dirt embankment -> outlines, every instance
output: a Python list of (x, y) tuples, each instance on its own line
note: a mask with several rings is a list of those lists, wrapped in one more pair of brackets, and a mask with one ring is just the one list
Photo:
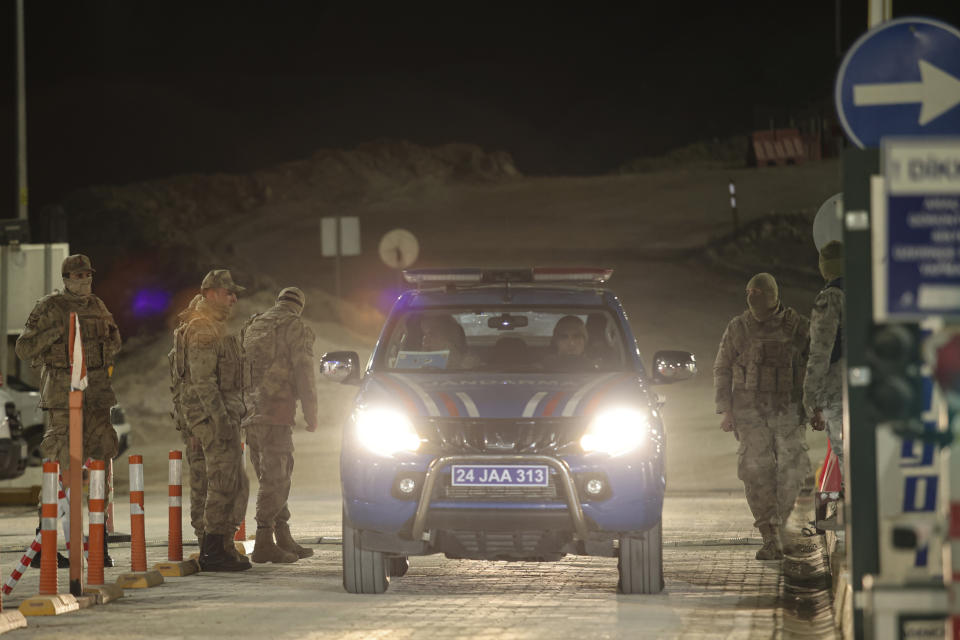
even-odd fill
[(96, 186), (73, 192), (61, 202), (68, 222), (71, 248), (90, 255), (100, 274), (109, 276), (98, 280), (98, 293), (107, 301), (129, 336), (145, 325), (154, 332), (159, 326), (131, 312), (136, 294), (146, 287), (174, 293), (196, 287), (196, 282), (209, 268), (229, 266), (240, 271), (245, 281), (256, 289), (273, 287), (276, 283), (258, 273), (243, 273), (242, 257), (235, 258), (221, 242), (228, 232), (252, 220), (269, 220), (292, 208), (321, 212), (327, 209), (340, 212), (352, 206), (391, 198), (394, 194), (418, 185), (475, 184), (508, 181), (521, 176), (509, 154), (503, 151), (488, 152), (469, 144), (448, 144), (430, 148), (403, 141), (380, 141), (363, 144), (352, 150), (323, 149), (308, 157), (244, 175), (184, 175), (120, 186)]

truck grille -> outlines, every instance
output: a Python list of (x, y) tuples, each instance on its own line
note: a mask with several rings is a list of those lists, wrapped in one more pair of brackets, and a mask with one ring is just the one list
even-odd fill
[(514, 453), (528, 453), (551, 454), (565, 451), (575, 447), (585, 427), (583, 420), (578, 418), (528, 419), (488, 419), (432, 418), (419, 425), (420, 435), (427, 439), (429, 447), (434, 453), (449, 454), (493, 453), (503, 454)]
[(524, 555), (536, 553), (544, 533), (540, 531), (499, 532), (495, 531), (452, 531), (451, 533), (466, 553), (470, 555), (478, 555), (486, 557)]

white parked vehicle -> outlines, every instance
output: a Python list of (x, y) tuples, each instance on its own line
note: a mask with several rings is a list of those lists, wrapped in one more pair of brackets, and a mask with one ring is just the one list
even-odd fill
[[(40, 452), (40, 444), (43, 438), (45, 419), (44, 412), (38, 406), (40, 395), (38, 389), (11, 375), (0, 389), (0, 401), (13, 403), (19, 416), (22, 427), (22, 438), (26, 441), (27, 451), (27, 461), (30, 466), (39, 466), (42, 462), (42, 456)], [(116, 404), (110, 411), (110, 418), (118, 437), (119, 443), (118, 456), (124, 453), (130, 446), (132, 429), (126, 418), (123, 408)]]

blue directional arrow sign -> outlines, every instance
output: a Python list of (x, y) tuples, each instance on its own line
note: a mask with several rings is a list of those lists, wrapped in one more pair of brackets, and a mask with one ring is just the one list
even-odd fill
[(861, 148), (879, 147), (881, 137), (895, 135), (923, 136), (960, 134), (960, 31), (947, 23), (925, 18), (901, 18), (883, 24), (864, 34), (851, 48), (842, 62), (835, 84), (835, 105), (847, 136)]

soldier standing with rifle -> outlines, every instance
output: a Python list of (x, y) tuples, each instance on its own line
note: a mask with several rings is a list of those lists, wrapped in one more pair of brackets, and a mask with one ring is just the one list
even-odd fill
[[(48, 421), (40, 447), (43, 457), (59, 462), (61, 471), (65, 472), (69, 459), (69, 395), (71, 380), (69, 345), (70, 313), (76, 313), (79, 321), (82, 344), (88, 375), (88, 386), (84, 392), (83, 411), (83, 459), (111, 460), (118, 454), (118, 439), (110, 418), (110, 409), (117, 401), (111, 385), (112, 368), (121, 347), (121, 337), (117, 326), (102, 300), (92, 293), (93, 268), (87, 255), (75, 254), (64, 259), (61, 267), (64, 289), (45, 296), (38, 301), (28, 318), (23, 332), (17, 340), (15, 349), (19, 358), (41, 368), (41, 393), (40, 407), (47, 412)], [(111, 568), (113, 564), (104, 538), (104, 565)], [(58, 566), (68, 566), (68, 561), (58, 554)], [(39, 552), (32, 566), (39, 566)]]

